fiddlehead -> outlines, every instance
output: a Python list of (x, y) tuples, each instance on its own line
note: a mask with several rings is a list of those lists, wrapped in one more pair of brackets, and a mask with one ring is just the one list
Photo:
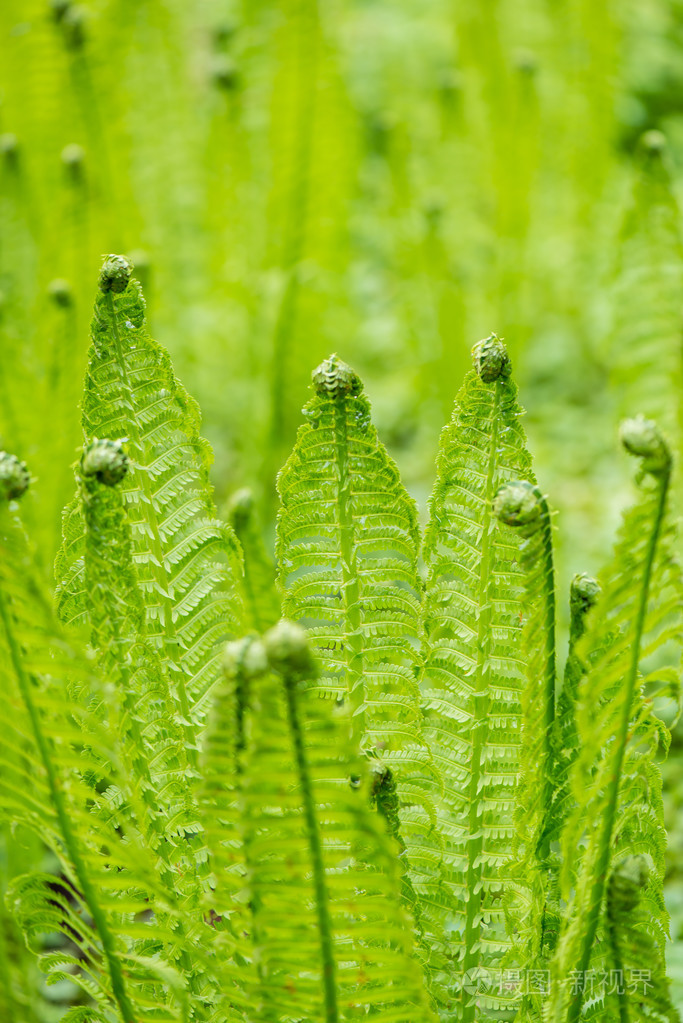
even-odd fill
[(551, 837), (553, 830), (553, 811), (558, 783), (557, 753), (555, 747), (556, 669), (555, 618), (555, 589), (551, 517), (546, 499), (538, 486), (523, 480), (509, 482), (495, 494), (493, 506), (495, 516), (523, 538), (520, 549), (526, 594), (526, 620), (522, 647), (527, 679), (522, 695), (522, 719), (521, 728), (523, 749), (517, 815), (517, 842), (520, 867), (530, 880), (535, 901), (527, 931), (532, 961), (547, 957), (555, 945), (559, 923), (558, 863), (551, 853)]
[(0, 450), (0, 498), (11, 501), (22, 497), (30, 485), (31, 478), (26, 464), (15, 456)]

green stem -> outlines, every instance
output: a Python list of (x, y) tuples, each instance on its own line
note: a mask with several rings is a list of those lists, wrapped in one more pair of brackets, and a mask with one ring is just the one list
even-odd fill
[[(495, 477), (498, 460), (500, 395), (501, 384), (495, 383), (493, 399), (486, 486), (481, 527), (481, 551), (478, 586), (477, 605), (481, 610), (478, 622), (476, 667), (474, 677), (474, 720), (471, 727), (472, 749), (470, 762), (468, 835), (468, 859), (465, 885), (467, 893), (465, 928), (463, 938), (465, 953), (462, 966), (463, 974), (476, 967), (480, 961), (481, 929), (483, 826), (482, 821), (482, 757), (488, 735), (488, 712), (490, 696), (491, 599), (489, 594), (492, 573), (491, 550), (492, 531), (491, 526)], [(472, 1023), (477, 1009), (476, 998), (467, 993), (463, 984), (460, 991), (462, 1003), (462, 1023)]]
[[(171, 674), (176, 684), (187, 747), (186, 753), (191, 767), (196, 768), (198, 763), (195, 731), (192, 725), (184, 674), (176, 662), (179, 646), (173, 613), (174, 609), (167, 587), (168, 582), (164, 568), (164, 552), (147, 473), (143, 464), (138, 480), (148, 512), (145, 520), (151, 531), (151, 543), (153, 551), (153, 571), (157, 578), (157, 589), (162, 601), (164, 633), (162, 638), (166, 651)], [(106, 292), (106, 300), (111, 317), (112, 329), (121, 377), (133, 405), (133, 392), (128, 375), (123, 346), (118, 326), (117, 313), (112, 290)], [(131, 413), (127, 423), (130, 444), (136, 448), (141, 461), (144, 454), (142, 441), (135, 415)]]
[(36, 743), (46, 772), (49, 789), (66, 848), (74, 868), (78, 882), (100, 938), (111, 978), (112, 992), (125, 1023), (136, 1023), (133, 1007), (127, 993), (121, 964), (115, 949), (115, 942), (82, 858), (66, 807), (57, 773), (51, 758), (47, 740), (42, 729), (39, 715), (31, 695), (31, 681), (24, 669), (19, 645), (13, 632), (4, 597), (0, 591), (0, 615), (8, 641), (10, 656), (21, 694), (29, 716)]
[(298, 772), (311, 859), (323, 972), (323, 987), (325, 1006), (325, 1023), (339, 1023), (339, 1011), (337, 1005), (332, 927), (321, 840), (316, 814), (310, 774), (305, 752), (302, 730), (296, 700), (296, 681), (290, 677), (285, 677), (285, 686), (289, 725), (292, 736)]
[[(626, 749), (639, 667), (641, 642), (644, 629), (652, 570), (658, 542), (663, 523), (670, 480), (670, 469), (661, 475), (661, 485), (657, 509), (646, 553), (636, 617), (629, 669), (625, 684), (625, 697), (619, 731), (613, 748), (611, 769), (608, 773), (609, 778), (607, 807), (601, 823), (602, 827), (598, 838), (599, 855), (591, 891), (584, 933), (582, 954), (578, 964), (579, 976), (584, 978), (589, 968), (592, 949), (597, 931), (604, 894), (611, 853), (611, 841), (616, 817), (621, 776)], [(582, 992), (579, 986), (570, 1003), (567, 1015), (567, 1023), (576, 1023), (580, 1016), (582, 1005)]]
[(550, 849), (550, 841), (548, 827), (549, 817), (554, 797), (554, 786), (553, 779), (557, 776), (554, 767), (554, 732), (556, 689), (556, 605), (551, 517), (546, 499), (542, 496), (541, 501), (542, 513), (541, 518), (542, 526), (541, 541), (543, 562), (542, 579), (544, 654), (544, 674), (543, 679), (545, 703), (544, 727), (545, 731), (545, 752), (546, 766), (543, 799), (544, 826), (539, 851), (542, 862), (547, 859)]

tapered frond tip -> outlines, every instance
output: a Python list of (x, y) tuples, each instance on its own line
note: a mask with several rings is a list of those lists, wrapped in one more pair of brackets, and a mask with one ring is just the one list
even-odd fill
[(475, 370), (482, 381), (486, 383), (492, 383), (502, 377), (509, 377), (511, 369), (510, 362), (506, 347), (501, 339), (492, 334), (474, 345), (472, 349), (472, 353)]
[(230, 678), (234, 678), (239, 675), (245, 678), (256, 678), (264, 674), (268, 669), (268, 657), (263, 643), (256, 636), (249, 636), (226, 644), (223, 655), (223, 671)]
[(130, 280), (132, 272), (132, 264), (124, 256), (112, 254), (105, 257), (99, 276), (99, 287), (102, 292), (111, 291), (115, 293), (122, 293), (126, 288)]
[(9, 501), (18, 499), (25, 493), (32, 481), (26, 464), (15, 456), (4, 451), (0, 451), (0, 497)]
[(313, 371), (312, 379), (316, 392), (322, 396), (327, 396), (335, 399), (344, 397), (348, 395), (357, 395), (364, 389), (359, 377), (351, 367), (333, 354)]
[(286, 619), (281, 619), (264, 637), (265, 648), (270, 665), (275, 670), (289, 678), (308, 679), (316, 678), (320, 672), (319, 666), (311, 650), (306, 632), (302, 627)]
[(113, 440), (96, 438), (85, 447), (81, 461), (81, 470), (84, 477), (94, 477), (100, 482), (108, 486), (114, 486), (124, 478), (128, 470), (129, 461), (123, 447), (124, 439)]
[(581, 613), (586, 612), (596, 604), (600, 591), (600, 586), (597, 580), (585, 573), (577, 573), (573, 578), (570, 585), (570, 608), (573, 613)]
[(514, 527), (533, 528), (543, 514), (543, 499), (541, 491), (536, 485), (524, 480), (517, 480), (504, 485), (495, 494), (493, 502), (493, 511), (497, 518), (507, 525)]
[(620, 426), (620, 439), (628, 453), (643, 459), (642, 470), (654, 476), (666, 475), (669, 471), (671, 463), (671, 454), (668, 446), (655, 422), (642, 416), (625, 420)]

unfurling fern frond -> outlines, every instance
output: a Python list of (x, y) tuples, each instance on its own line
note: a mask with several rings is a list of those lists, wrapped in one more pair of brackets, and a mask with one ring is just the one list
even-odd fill
[[(65, 637), (55, 621), (48, 596), (44, 593), (16, 509), (4, 496), (0, 505), (0, 675), (4, 725), (0, 739), (0, 817), (35, 831), (59, 858), (62, 876), (31, 875), (15, 879), (11, 891), (12, 906), (32, 948), (39, 948), (39, 935), (61, 933), (76, 951), (41, 952), (41, 965), (54, 981), (65, 977), (81, 985), (105, 1014), (129, 1023), (166, 1023), (183, 1018), (183, 1002), (176, 992), (178, 977), (164, 963), (162, 948), (173, 948), (177, 940), (168, 925), (177, 915), (174, 892), (160, 886), (155, 855), (147, 848), (134, 816), (122, 810), (132, 800), (127, 774), (97, 708), (111, 706), (112, 694)], [(17, 497), (26, 486), (26, 473), (21, 463), (3, 454), (0, 458), (0, 472), (4, 493)], [(106, 773), (110, 786), (101, 793), (97, 782)]]
[[(515, 918), (515, 956), (525, 963), (528, 974), (544, 969), (557, 941), (560, 917), (559, 864), (550, 842), (560, 829), (554, 818), (558, 810), (557, 791), (560, 784), (556, 743), (556, 716), (555, 584), (551, 517), (546, 499), (538, 487), (526, 481), (516, 481), (501, 487), (494, 500), (494, 511), (501, 522), (521, 536), (520, 559), (526, 590), (526, 619), (522, 648), (526, 679), (521, 698), (521, 755), (516, 797), (516, 837), (513, 844), (517, 885), (510, 890), (509, 901), (511, 916)], [(518, 1016), (520, 1022), (540, 1019), (541, 993), (527, 985)]]
[[(672, 457), (655, 424), (642, 418), (625, 422), (621, 437), (627, 450), (641, 458), (642, 499), (625, 515), (614, 555), (600, 579), (602, 590), (578, 650), (589, 669), (578, 690), (577, 729), (581, 746), (571, 778), (574, 806), (563, 836), (563, 896), (570, 904), (553, 965), (553, 981), (546, 1019), (574, 1023), (584, 1014), (598, 1014), (601, 1020), (624, 1019), (620, 1005), (612, 1009), (605, 990), (594, 991), (588, 981), (609, 968), (609, 923), (605, 910), (606, 881), (611, 869), (629, 855), (646, 855), (650, 866), (650, 878), (642, 894), (644, 941), (649, 946), (648, 959), (639, 968), (663, 977), (663, 944), (668, 925), (662, 897), (664, 834), (662, 822), (661, 780), (655, 757), (661, 745), (668, 746), (668, 731), (656, 717), (645, 686), (640, 680), (641, 665), (671, 640), (680, 646), (683, 597), (680, 569), (672, 555), (672, 530), (666, 517)], [(640, 993), (628, 995), (629, 1018), (639, 1019)]]
[[(398, 789), (403, 836), (411, 864), (421, 873), (421, 846), (430, 827), (430, 791), (435, 789), (434, 773), (422, 735), (421, 714), (416, 676), (420, 584), (417, 572), (418, 527), (415, 504), (401, 484), (397, 468), (379, 441), (358, 375), (334, 355), (312, 374), (316, 393), (303, 410), (308, 422), (299, 429), (295, 449), (277, 479), (280, 498), (277, 549), (285, 615), (306, 625), (323, 667), (318, 690), (343, 700), (349, 711), (348, 723), (363, 748), (392, 772)], [(433, 874), (433, 860), (424, 867)]]
[(366, 775), (349, 723), (349, 707), (320, 700), (310, 682), (317, 671), (304, 631), (290, 622), (280, 622), (263, 640), (244, 643), (233, 663), (207, 742), (206, 776), (211, 796), (207, 833), (217, 845), (214, 903), (219, 914), (224, 907), (244, 949), (252, 938), (254, 953), (251, 1000), (255, 1017), (268, 1023), (294, 1018), (308, 1023), (360, 1021), (372, 1016), (397, 1023), (432, 1023), (421, 969), (414, 953), (411, 924), (399, 896), (401, 880), (395, 843), (369, 805)]
[(423, 685), (426, 733), (444, 780), (444, 797), (438, 808), (440, 829), (444, 838), (442, 907), (434, 906), (431, 938), (453, 962), (443, 979), (445, 1018), (495, 1020), (514, 1010), (515, 992), (496, 991), (496, 973), (510, 947), (505, 926), (504, 890), (511, 876), (515, 797), (520, 760), (521, 691), (524, 683), (521, 656), (521, 621), (525, 607), (517, 538), (503, 535), (495, 522), (492, 504), (497, 490), (511, 479), (533, 479), (507, 352), (495, 335), (474, 347), (475, 369), (467, 376), (456, 400), (452, 420), (442, 435), (424, 549), (428, 576), (424, 600), (425, 662)]
[(268, 553), (259, 531), (253, 494), (247, 487), (236, 492), (232, 497), (229, 507), (229, 519), (242, 548), (244, 563), (244, 593), (245, 615), (250, 627), (261, 633), (276, 623), (282, 615), (280, 601), (275, 582), (275, 567), (272, 557)]
[[(131, 278), (131, 265), (121, 257), (109, 256), (103, 265), (92, 327), (92, 338), (81, 417), (86, 439), (126, 437), (133, 471), (120, 484), (132, 528), (133, 554), (145, 603), (148, 640), (166, 657), (186, 721), (198, 715), (201, 703), (219, 674), (220, 649), (226, 640), (241, 631), (241, 602), (238, 591), (241, 568), (233, 531), (216, 518), (208, 475), (210, 450), (199, 434), (198, 407), (175, 378), (167, 352), (150, 337), (145, 326), (144, 302), (137, 282)], [(67, 623), (82, 620), (89, 615), (83, 570), (84, 524), (77, 499), (65, 513), (63, 546), (56, 563), (60, 615)]]

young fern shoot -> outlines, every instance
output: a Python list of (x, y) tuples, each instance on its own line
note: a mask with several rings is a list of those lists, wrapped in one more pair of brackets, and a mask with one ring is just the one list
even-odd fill
[(244, 560), (244, 582), (243, 580), (245, 618), (248, 626), (261, 633), (276, 623), (281, 616), (281, 602), (275, 583), (275, 566), (271, 556), (266, 550), (257, 519), (254, 496), (249, 488), (243, 488), (233, 495), (229, 504), (229, 521), (241, 546)]
[[(202, 718), (202, 704), (211, 685), (219, 677), (221, 645), (241, 630), (242, 612), (239, 591), (241, 568), (234, 532), (216, 517), (208, 475), (210, 449), (200, 436), (198, 407), (175, 378), (167, 352), (150, 337), (145, 325), (144, 301), (127, 259), (110, 255), (104, 262), (100, 275), (82, 409), (83, 430), (87, 440), (126, 438), (133, 471), (120, 484), (132, 529), (133, 554), (145, 600), (148, 639), (166, 659), (181, 717), (194, 730)], [(74, 624), (88, 617), (83, 571), (84, 526), (78, 496), (65, 513), (63, 545), (56, 563), (60, 617)]]
[[(323, 670), (316, 688), (346, 702), (354, 741), (394, 775), (399, 797), (399, 814), (409, 865), (421, 874), (422, 843), (430, 829), (435, 778), (423, 736), (417, 676), (420, 579), (417, 570), (418, 532), (416, 507), (400, 480), (398, 471), (377, 436), (359, 377), (334, 354), (313, 372), (315, 394), (303, 410), (308, 422), (299, 429), (294, 450), (277, 478), (281, 504), (277, 527), (277, 551), (284, 612), (290, 618), (306, 625)], [(433, 872), (433, 861), (425, 869)]]
[[(661, 821), (661, 779), (654, 759), (666, 731), (655, 715), (640, 678), (640, 663), (672, 639), (680, 643), (683, 590), (679, 568), (670, 552), (671, 532), (666, 513), (671, 474), (671, 454), (655, 423), (641, 418), (624, 422), (621, 434), (625, 449), (641, 459), (642, 499), (625, 515), (614, 556), (600, 579), (602, 590), (580, 648), (590, 667), (581, 685), (576, 722), (581, 746), (571, 777), (575, 805), (563, 835), (563, 894), (570, 906), (553, 965), (553, 980), (547, 1018), (555, 1023), (576, 1023), (589, 996), (588, 981), (592, 971), (611, 967), (604, 962), (611, 941), (596, 943), (600, 934), (614, 935), (614, 921), (605, 905), (610, 871), (624, 871), (625, 855), (646, 855), (651, 873), (641, 898), (647, 909), (635, 930), (644, 930), (642, 948), (649, 949), (639, 968), (664, 976), (663, 943), (668, 923), (661, 895), (664, 837)], [(627, 1012), (629, 1020), (651, 1019), (644, 991), (630, 989)], [(624, 1020), (624, 998), (604, 993), (604, 1018)]]
[(533, 895), (532, 909), (519, 931), (526, 936), (532, 961), (547, 957), (554, 947), (559, 926), (558, 862), (551, 856), (550, 838), (554, 830), (552, 819), (557, 787), (557, 759), (554, 741), (556, 698), (555, 590), (551, 518), (547, 502), (540, 489), (527, 481), (514, 481), (503, 486), (495, 496), (493, 507), (496, 517), (523, 538), (520, 548), (520, 561), (524, 574), (526, 594), (526, 620), (522, 647), (527, 679), (523, 689), (521, 730), (522, 752), (517, 800), (517, 824), (516, 855), (521, 873), (531, 887)]

